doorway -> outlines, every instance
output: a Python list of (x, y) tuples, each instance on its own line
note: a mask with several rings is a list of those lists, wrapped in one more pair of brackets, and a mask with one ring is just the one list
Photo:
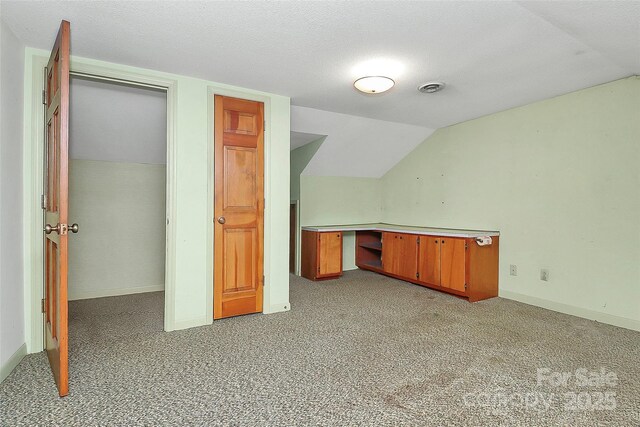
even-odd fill
[[(166, 90), (72, 75), (70, 81), (69, 196), (69, 213), (73, 221), (80, 224), (80, 231), (69, 243), (69, 277), (68, 292), (70, 301), (151, 292), (164, 292), (166, 240), (165, 230), (167, 158), (167, 105)], [(110, 243), (104, 239), (109, 232), (115, 239)]]

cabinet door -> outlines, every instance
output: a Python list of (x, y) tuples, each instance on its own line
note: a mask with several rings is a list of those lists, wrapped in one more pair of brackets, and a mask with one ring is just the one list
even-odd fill
[(417, 265), (418, 245), (418, 236), (409, 234), (398, 233), (398, 243), (396, 247), (397, 268), (395, 274), (401, 277), (413, 280), (416, 280), (418, 269)]
[(418, 269), (419, 281), (434, 285), (441, 285), (441, 238), (432, 236), (420, 236), (420, 243)]
[(383, 232), (382, 235), (382, 263), (383, 271), (390, 273), (395, 274), (394, 271), (398, 268), (394, 263), (396, 250), (397, 238), (397, 233)]
[(340, 275), (342, 271), (342, 232), (324, 232), (318, 234), (318, 277), (325, 276)]
[(462, 238), (441, 238), (441, 286), (462, 292), (465, 292), (465, 240)]
[(382, 255), (383, 263), (383, 268), (385, 272), (409, 279), (415, 279), (417, 271), (417, 236), (403, 233), (389, 233), (385, 232), (383, 235), (383, 251)]

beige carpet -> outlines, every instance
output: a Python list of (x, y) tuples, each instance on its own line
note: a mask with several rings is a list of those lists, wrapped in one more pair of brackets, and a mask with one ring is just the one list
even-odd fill
[[(499, 425), (510, 426), (640, 426), (640, 333), (597, 323), (498, 298), (472, 305), (461, 299), (371, 273), (356, 270), (335, 281), (313, 283), (301, 278), (291, 278), (291, 312), (269, 315), (254, 315), (218, 321), (214, 325), (169, 333), (162, 332), (163, 295), (158, 293), (80, 301), (70, 303), (70, 396), (58, 399), (44, 353), (28, 356), (0, 386), (0, 425), (126, 426), (145, 425), (342, 426)], [(582, 376), (595, 383), (583, 384)]]

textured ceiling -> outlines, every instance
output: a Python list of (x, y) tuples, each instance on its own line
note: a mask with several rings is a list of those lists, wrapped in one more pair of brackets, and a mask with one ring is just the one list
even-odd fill
[[(259, 1), (237, 2), (24, 2), (2, 1), (2, 18), (29, 47), (50, 48), (61, 18), (72, 22), (72, 52), (76, 55), (186, 75), (291, 96), (293, 105), (427, 127), (436, 128), (631, 75), (640, 73), (640, 2), (451, 2), (265, 2)], [(352, 81), (364, 74), (383, 72), (396, 80), (397, 84), (389, 93), (367, 97), (353, 90)], [(447, 83), (447, 89), (431, 96), (418, 93), (416, 86), (433, 78)], [(366, 68), (371, 61), (377, 62), (378, 68)]]
[(72, 78), (70, 92), (70, 158), (76, 159), (158, 164), (166, 164), (166, 93), (162, 91), (120, 85), (77, 78)]

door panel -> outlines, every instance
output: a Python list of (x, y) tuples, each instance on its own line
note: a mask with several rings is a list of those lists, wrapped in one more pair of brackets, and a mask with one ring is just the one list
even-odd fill
[(256, 195), (256, 177), (257, 153), (255, 148), (235, 147), (224, 146), (224, 170), (225, 176), (224, 209), (232, 208), (254, 210), (257, 204)]
[(385, 232), (383, 235), (383, 268), (385, 272), (409, 279), (415, 279), (417, 271), (417, 236), (403, 233), (389, 233)]
[(465, 240), (461, 238), (441, 238), (441, 286), (463, 292), (465, 291)]
[(382, 232), (382, 263), (383, 271), (393, 274), (397, 269), (397, 265), (395, 265), (395, 255), (396, 251), (397, 237), (396, 233), (386, 232)]
[(263, 276), (264, 160), (263, 103), (220, 96), (215, 96), (215, 148), (215, 184), (214, 269), (214, 319), (263, 311)]
[(45, 346), (50, 365), (60, 396), (68, 395), (68, 313), (67, 290), (68, 268), (68, 150), (69, 97), (70, 25), (68, 21), (62, 21), (46, 70), (46, 114), (45, 118), (46, 130), (44, 177), (46, 202), (44, 208), (45, 224), (51, 227), (44, 235), (44, 272)]
[(318, 233), (319, 237), (319, 272), (318, 277), (322, 276), (342, 274), (342, 233), (338, 232), (326, 232), (324, 233)]
[(440, 242), (441, 238), (430, 236), (420, 236), (419, 274), (419, 281), (435, 285), (440, 285), (441, 281), (441, 261)]
[(401, 277), (415, 280), (418, 269), (417, 265), (418, 245), (418, 236), (409, 234), (398, 233), (398, 241), (396, 247), (396, 251), (395, 255), (397, 259), (396, 270), (395, 274)]
[(229, 228), (224, 231), (224, 279), (223, 281), (225, 293), (252, 290), (257, 287), (257, 280), (254, 261), (257, 251), (258, 242), (255, 228)]

